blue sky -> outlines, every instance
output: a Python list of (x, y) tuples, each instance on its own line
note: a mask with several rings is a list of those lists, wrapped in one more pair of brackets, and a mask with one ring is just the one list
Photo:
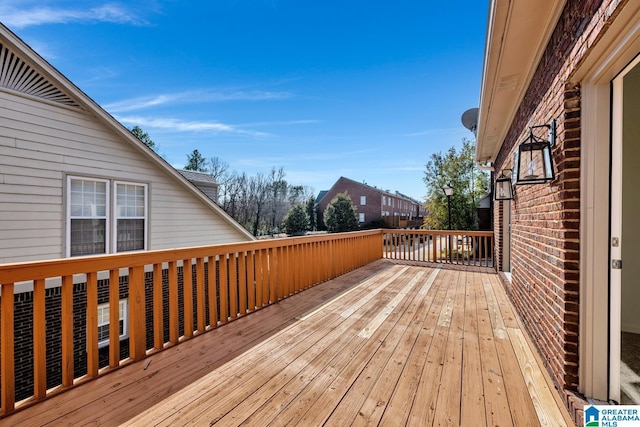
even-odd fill
[(474, 136), (459, 121), (463, 111), (478, 105), (488, 5), (487, 0), (399, 1), (211, 0), (188, 1), (168, 0), (133, 0), (118, 2), (87, 0), (1, 0), (0, 20), (126, 127), (141, 126), (159, 146), (159, 153), (175, 167), (183, 167), (187, 154), (197, 148), (207, 159), (216, 156), (227, 162), (233, 170), (255, 174), (283, 166), (288, 183), (311, 186), (317, 191), (328, 189), (341, 176), (421, 199), (428, 193), (422, 179), (429, 156)]

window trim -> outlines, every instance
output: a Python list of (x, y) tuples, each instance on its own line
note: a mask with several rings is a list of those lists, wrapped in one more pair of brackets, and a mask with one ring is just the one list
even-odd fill
[(360, 205), (362, 206), (366, 206), (366, 195), (361, 195), (360, 198)]
[[(112, 220), (111, 218), (113, 232), (111, 237), (112, 241), (112, 253), (120, 253), (129, 252), (144, 251), (148, 249), (148, 224), (149, 220), (148, 209), (148, 184), (137, 182), (116, 180), (112, 182), (114, 187), (113, 196), (113, 204)], [(118, 229), (117, 224), (118, 220), (123, 218), (136, 219), (144, 219), (144, 239), (143, 248), (144, 249), (118, 252), (117, 247), (117, 243)], [(144, 217), (122, 217), (118, 216), (118, 206), (117, 201), (118, 191), (118, 185), (130, 185), (143, 187), (144, 191)]]
[[(83, 255), (81, 256), (100, 256), (109, 254), (131, 252), (144, 251), (148, 250), (149, 222), (149, 187), (148, 183), (123, 180), (118, 180), (92, 176), (71, 175), (67, 175), (65, 193), (66, 201), (65, 224), (66, 228), (65, 233), (65, 244), (64, 253), (67, 258), (71, 258), (71, 181), (75, 180), (99, 182), (104, 182), (106, 186), (106, 205), (105, 242), (105, 252), (97, 254)], [(144, 187), (144, 248), (139, 250), (117, 252), (117, 222), (120, 217), (117, 216), (117, 185), (132, 185)], [(134, 218), (140, 219), (140, 217), (131, 217)]]
[(65, 239), (66, 247), (65, 249), (66, 257), (71, 257), (71, 219), (80, 219), (83, 217), (72, 218), (71, 211), (71, 180), (77, 180), (99, 182), (105, 183), (106, 200), (105, 201), (105, 211), (106, 215), (105, 220), (105, 252), (100, 254), (84, 255), (82, 256), (95, 256), (104, 255), (110, 253), (110, 223), (109, 219), (111, 206), (110, 205), (111, 198), (110, 196), (111, 190), (110, 186), (111, 182), (107, 179), (101, 178), (71, 175), (68, 175), (66, 180), (67, 186), (65, 191), (66, 201), (66, 211), (65, 216), (66, 226)]
[[(128, 310), (128, 298), (123, 298), (118, 301), (122, 313), (122, 317), (117, 320), (123, 320), (123, 333), (119, 336), (119, 340), (121, 341), (129, 337), (128, 332), (129, 327)], [(105, 309), (108, 313), (110, 309), (110, 302), (106, 302), (108, 303), (98, 304), (97, 309), (96, 315), (98, 319), (98, 314), (101, 309)], [(110, 337), (106, 339), (98, 342), (98, 348), (103, 348), (109, 346), (110, 342)], [(97, 327), (100, 328), (100, 326), (110, 325), (109, 322), (105, 323), (99, 323), (98, 321)]]

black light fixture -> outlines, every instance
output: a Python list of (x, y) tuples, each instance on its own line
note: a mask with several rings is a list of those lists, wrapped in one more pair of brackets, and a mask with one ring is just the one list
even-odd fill
[(500, 176), (496, 179), (494, 187), (494, 199), (498, 201), (503, 200), (510, 200), (514, 199), (513, 189), (512, 184), (512, 177), (510, 176), (506, 176), (504, 172), (509, 171), (511, 175), (513, 169), (505, 169), (501, 171)]
[[(548, 124), (532, 126), (529, 129), (529, 137), (518, 147), (518, 151), (515, 154), (513, 176), (514, 185), (533, 184), (541, 184), (553, 181), (555, 177), (554, 167), (551, 152), (551, 148), (555, 145), (556, 133), (556, 122), (555, 119)], [(548, 139), (540, 138), (534, 134), (534, 129), (539, 129), (542, 128), (548, 128)]]

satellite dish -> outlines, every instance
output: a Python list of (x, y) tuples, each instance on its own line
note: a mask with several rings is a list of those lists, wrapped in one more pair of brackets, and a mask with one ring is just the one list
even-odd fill
[(468, 129), (475, 134), (477, 126), (478, 116), (478, 112), (479, 112), (478, 108), (471, 108), (463, 113), (461, 120), (464, 127)]

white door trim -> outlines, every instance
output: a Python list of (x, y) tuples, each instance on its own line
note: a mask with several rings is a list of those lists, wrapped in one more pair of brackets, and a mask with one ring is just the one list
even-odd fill
[(640, 2), (628, 2), (616, 19), (574, 75), (574, 81), (581, 83), (581, 130), (580, 205), (580, 330), (579, 391), (588, 397), (606, 401), (610, 399), (609, 366), (609, 271), (610, 261), (609, 254), (610, 242), (609, 229), (602, 224), (610, 224), (609, 207), (611, 107), (611, 82), (634, 58), (640, 50)]

